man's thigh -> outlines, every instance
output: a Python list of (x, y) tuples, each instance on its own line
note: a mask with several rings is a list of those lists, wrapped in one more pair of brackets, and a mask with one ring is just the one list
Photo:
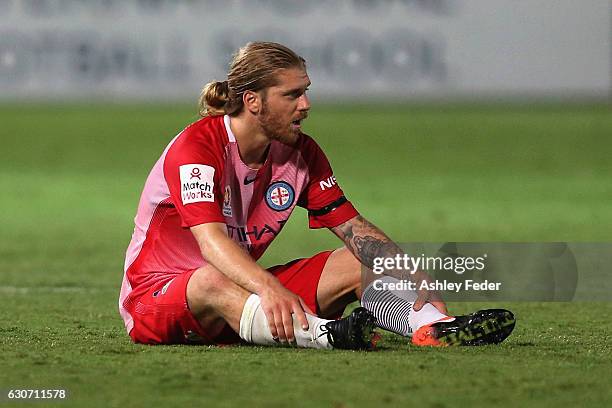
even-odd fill
[(362, 274), (362, 265), (346, 247), (342, 247), (332, 252), (328, 258), (322, 270), (317, 290), (317, 298), (319, 306), (319, 316), (330, 319), (341, 317), (347, 305), (361, 298)]
[[(135, 323), (130, 335), (135, 342), (150, 344), (231, 344), (240, 342), (240, 338), (229, 325), (209, 334), (200, 324), (189, 308), (186, 294), (189, 281), (196, 270), (192, 270), (157, 282), (137, 299), (133, 315)], [(274, 266), (268, 269), (288, 289), (302, 298), (311, 310), (318, 315), (327, 318), (338, 318), (342, 316), (345, 306), (356, 299), (352, 292), (354, 284), (347, 274), (355, 265), (346, 265), (346, 254), (341, 250), (325, 251), (308, 258), (298, 259), (283, 265)]]
[(167, 344), (212, 343), (189, 309), (186, 298), (186, 289), (188, 282), (195, 270), (191, 270), (156, 282), (145, 292), (134, 301), (135, 305), (132, 312), (132, 316), (134, 320), (134, 327), (130, 333), (134, 342), (149, 344)]
[(283, 265), (273, 267), (269, 269), (287, 289), (300, 296), (313, 312), (322, 317), (332, 319), (341, 317), (345, 307), (350, 303), (356, 300), (355, 290), (360, 286), (360, 277), (358, 263), (346, 249), (339, 249), (334, 251), (325, 251), (308, 258), (295, 260)]

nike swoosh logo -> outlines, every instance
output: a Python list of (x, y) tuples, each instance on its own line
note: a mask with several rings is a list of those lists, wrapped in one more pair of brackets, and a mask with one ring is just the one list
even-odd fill
[(256, 179), (256, 177), (253, 177), (253, 179), (248, 180), (248, 176), (245, 176), (244, 181), (243, 181), (245, 186), (246, 185), (247, 185), (254, 182)]

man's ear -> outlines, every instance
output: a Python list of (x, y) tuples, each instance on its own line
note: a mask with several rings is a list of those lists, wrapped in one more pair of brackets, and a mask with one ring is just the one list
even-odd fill
[(261, 109), (261, 97), (258, 93), (251, 91), (245, 91), (243, 95), (243, 103), (246, 109), (253, 114), (258, 114)]

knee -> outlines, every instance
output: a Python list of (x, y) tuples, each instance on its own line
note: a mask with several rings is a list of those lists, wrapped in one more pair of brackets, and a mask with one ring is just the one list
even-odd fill
[(206, 266), (195, 271), (192, 275), (187, 285), (186, 296), (188, 305), (193, 314), (198, 317), (204, 314), (211, 316), (216, 316), (219, 308), (221, 307), (225, 298), (232, 293), (232, 289), (235, 284), (228, 278), (212, 266)]
[(347, 273), (351, 275), (357, 279), (359, 279), (362, 271), (363, 265), (356, 256), (345, 247), (338, 250), (339, 254), (341, 257), (341, 261), (346, 267)]
[(375, 280), (381, 276), (372, 272), (373, 270), (363, 265), (360, 260), (356, 257), (345, 247), (336, 251), (338, 254), (341, 264), (344, 265), (343, 272), (344, 270), (344, 277), (354, 290), (358, 298), (360, 298), (364, 289)]
[(193, 293), (213, 295), (227, 289), (233, 282), (215, 268), (211, 266), (205, 266), (195, 271), (191, 277), (187, 288)]
[(335, 259), (337, 260), (336, 265), (341, 265), (342, 277), (343, 281), (349, 286), (351, 291), (355, 291), (358, 295), (360, 292), (362, 277), (362, 270), (363, 266), (359, 260), (345, 247), (343, 247), (335, 251), (334, 255), (338, 257)]

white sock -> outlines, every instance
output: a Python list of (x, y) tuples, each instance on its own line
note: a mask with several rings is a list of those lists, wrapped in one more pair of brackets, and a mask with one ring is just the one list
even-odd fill
[[(393, 284), (400, 288), (400, 282), (398, 279), (385, 275), (370, 284), (363, 292), (361, 301), (362, 305), (373, 313), (377, 319), (377, 325), (382, 328), (404, 336), (410, 336), (422, 326), (450, 317), (439, 312), (433, 305), (426, 303), (418, 312), (412, 309), (417, 297), (417, 293), (408, 289), (398, 290), (376, 290), (382, 288), (384, 284)], [(375, 286), (374, 282), (379, 282)]]
[(418, 312), (413, 310), (409, 315), (409, 323), (413, 333), (421, 327), (443, 319), (450, 320), (455, 319), (449, 316), (442, 313), (431, 304), (426, 302)]
[[(276, 345), (283, 344), (274, 340), (270, 331), (267, 318), (261, 307), (259, 295), (251, 294), (247, 299), (243, 309), (240, 321), (240, 327), (239, 334), (242, 339), (250, 343), (261, 345)], [(331, 349), (327, 336), (321, 329), (329, 320), (321, 319), (316, 316), (305, 313), (309, 326), (308, 330), (304, 331), (295, 317), (293, 317), (293, 322), (295, 339), (298, 347), (324, 349)]]

